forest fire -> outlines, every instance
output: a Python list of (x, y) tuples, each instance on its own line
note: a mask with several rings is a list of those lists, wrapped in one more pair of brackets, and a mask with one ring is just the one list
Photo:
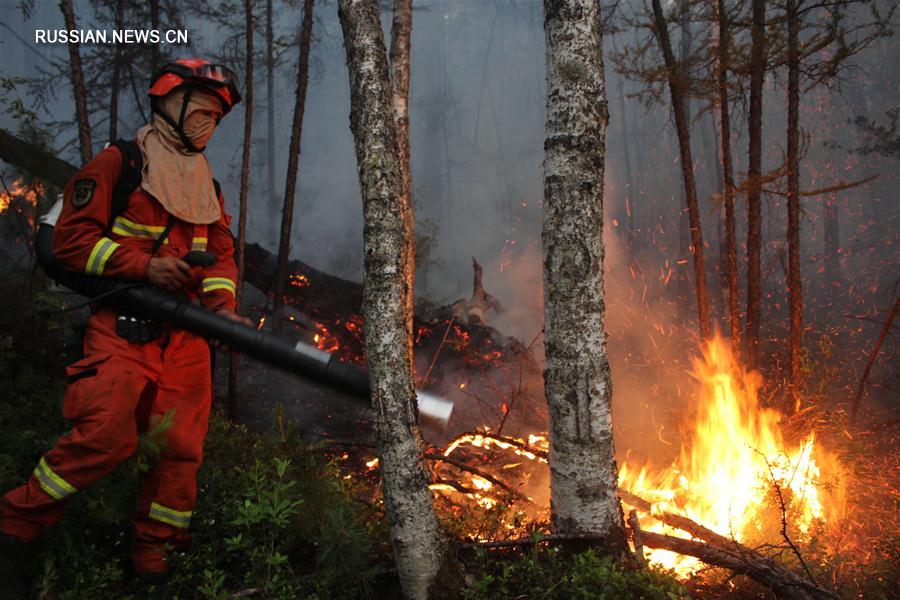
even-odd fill
[[(29, 225), (33, 227), (35, 223), (34, 207), (36, 207), (39, 199), (43, 193), (43, 186), (38, 182), (32, 185), (26, 185), (21, 178), (13, 181), (9, 187), (4, 184), (0, 192), (0, 214), (4, 214), (11, 210), (19, 214), (28, 213), (23, 215), (27, 221)], [(21, 207), (17, 206), (17, 201), (25, 204)], [(30, 209), (26, 211), (22, 209), (26, 206)]]
[[(718, 336), (707, 345), (702, 357), (693, 360), (693, 375), (698, 381), (696, 419), (675, 464), (664, 470), (622, 464), (619, 480), (620, 487), (653, 503), (653, 512), (664, 511), (683, 515), (722, 535), (744, 543), (757, 541), (774, 532), (771, 523), (784, 524), (791, 535), (807, 536), (817, 526), (841, 513), (843, 485), (840, 466), (835, 457), (816, 444), (815, 433), (810, 433), (792, 448), (787, 444), (779, 424), (781, 416), (777, 411), (760, 406), (758, 393), (761, 383), (758, 374), (746, 371), (737, 363), (725, 341)], [(701, 565), (696, 559), (654, 549), (648, 557), (685, 575)], [(645, 530), (680, 535), (671, 528), (644, 514), (640, 524)]]
[[(843, 509), (844, 482), (842, 468), (836, 458), (818, 445), (812, 431), (795, 444), (788, 443), (780, 425), (781, 414), (759, 404), (760, 376), (741, 367), (732, 355), (727, 341), (716, 336), (693, 362), (692, 376), (696, 379), (696, 417), (688, 429), (680, 455), (669, 468), (623, 463), (618, 480), (625, 504), (639, 503), (641, 529), (689, 539), (690, 535), (655, 518), (663, 513), (681, 515), (724, 537), (753, 546), (774, 541), (784, 534), (796, 541), (804, 541), (819, 528), (839, 518)], [(545, 435), (530, 434), (527, 439), (496, 435), (486, 429), (459, 435), (437, 454), (430, 454), (434, 482), (430, 487), (455, 513), (461, 504), (473, 503), (488, 511), (506, 503), (521, 503), (525, 513), (532, 519), (545, 520), (548, 511), (545, 488), (549, 441)], [(647, 558), (686, 577), (704, 566), (699, 559), (663, 550), (647, 549)], [(523, 534), (522, 513), (500, 514), (501, 526), (511, 535)], [(368, 468), (377, 468), (377, 462), (370, 461)], [(474, 539), (480, 539), (478, 532), (470, 532)]]

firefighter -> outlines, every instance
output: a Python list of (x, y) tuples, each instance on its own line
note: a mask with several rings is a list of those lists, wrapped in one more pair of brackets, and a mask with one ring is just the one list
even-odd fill
[[(40, 460), (26, 484), (5, 494), (0, 503), (0, 598), (26, 597), (22, 564), (32, 552), (33, 543), (43, 529), (59, 521), (71, 497), (111, 472), (135, 452), (139, 433), (164, 420), (170, 421), (160, 459), (141, 481), (137, 509), (133, 516), (132, 564), (136, 580), (149, 583), (164, 582), (168, 571), (166, 550), (185, 550), (190, 542), (189, 527), (196, 498), (195, 478), (201, 459), (211, 401), (210, 349), (207, 342), (194, 334), (96, 305), (86, 328), (83, 358), (68, 367), (63, 415), (74, 424)], [(128, 154), (111, 145), (86, 164), (64, 189), (64, 204), (55, 229), (54, 255), (67, 269), (95, 276), (147, 281), (164, 290), (198, 300), (205, 308), (246, 323), (234, 313), (236, 276), (230, 220), (203, 151), (221, 118), (241, 100), (237, 80), (227, 68), (199, 59), (184, 59), (166, 65), (151, 82), (152, 123), (138, 130), (134, 141), (141, 152), (140, 184), (128, 197), (122, 214), (113, 214), (112, 200)], [(208, 252), (217, 258), (211, 267), (192, 267), (181, 259), (191, 250)]]

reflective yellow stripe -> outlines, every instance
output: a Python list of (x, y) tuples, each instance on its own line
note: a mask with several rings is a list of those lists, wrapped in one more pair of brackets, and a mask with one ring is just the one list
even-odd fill
[(192, 250), (205, 251), (208, 243), (208, 238), (204, 237), (194, 237), (192, 241)]
[(148, 516), (153, 519), (181, 528), (189, 528), (192, 511), (178, 511), (161, 505), (154, 502), (151, 506)]
[(61, 500), (79, 491), (51, 470), (43, 456), (33, 473), (37, 479), (42, 489), (54, 499)]
[(120, 245), (108, 238), (102, 237), (95, 245), (85, 265), (85, 273), (98, 276), (102, 275), (107, 261), (113, 253)]
[[(152, 239), (158, 239), (165, 229), (165, 226), (153, 226), (136, 223), (120, 216), (115, 219), (111, 230), (114, 234), (130, 237), (144, 237)], [(168, 244), (168, 238), (163, 242)]]
[(204, 293), (208, 293), (216, 290), (223, 289), (230, 291), (233, 294), (235, 294), (236, 286), (235, 282), (227, 278), (219, 277), (212, 277), (210, 278), (204, 278), (202, 282), (202, 288)]

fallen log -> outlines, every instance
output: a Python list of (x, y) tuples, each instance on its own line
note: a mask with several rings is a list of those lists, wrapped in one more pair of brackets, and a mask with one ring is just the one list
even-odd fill
[(728, 569), (736, 573), (745, 575), (773, 590), (779, 598), (803, 600), (838, 599), (836, 594), (818, 586), (768, 558), (734, 541), (735, 549), (731, 550), (718, 545), (641, 530), (640, 536), (644, 546), (673, 552), (683, 555), (692, 556), (710, 565)]
[[(781, 565), (740, 544), (733, 551), (716, 545), (647, 531), (630, 531), (632, 537), (637, 533), (642, 546), (694, 557), (709, 565), (723, 568), (748, 577), (772, 590), (778, 598), (790, 600), (838, 600), (838, 595), (805, 579)], [(537, 544), (561, 541), (604, 541), (606, 537), (594, 534), (553, 534), (522, 539), (482, 542), (464, 542), (457, 544), (462, 548), (505, 549), (529, 547)]]
[(59, 158), (39, 147), (10, 133), (4, 129), (0, 129), (0, 159), (14, 165), (36, 177), (43, 179), (57, 187), (63, 188), (76, 173), (78, 169), (73, 165)]

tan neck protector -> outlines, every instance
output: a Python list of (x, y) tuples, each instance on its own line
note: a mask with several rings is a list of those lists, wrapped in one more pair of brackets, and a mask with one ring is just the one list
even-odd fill
[[(152, 123), (137, 131), (137, 141), (143, 156), (142, 187), (162, 204), (167, 211), (177, 218), (193, 224), (209, 224), (217, 221), (222, 214), (215, 190), (210, 167), (204, 154), (187, 151), (174, 129), (159, 114), (154, 114)], [(204, 92), (193, 90), (185, 114), (183, 129), (190, 142), (198, 148), (204, 148), (216, 126), (216, 115), (221, 115), (221, 106), (217, 98)], [(181, 109), (185, 91), (179, 88), (161, 99), (159, 108), (177, 122)]]

